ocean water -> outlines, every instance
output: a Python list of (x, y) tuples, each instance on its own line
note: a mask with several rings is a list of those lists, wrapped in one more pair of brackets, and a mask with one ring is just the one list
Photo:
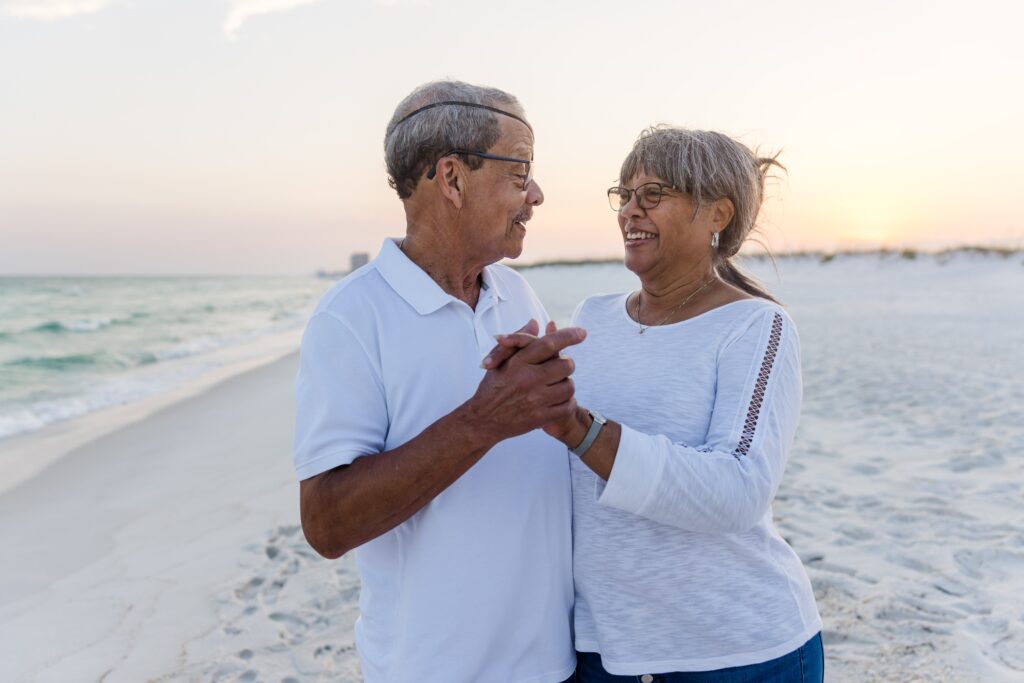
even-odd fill
[(51, 424), (174, 389), (226, 364), (273, 353), (283, 345), (294, 344), (314, 301), (331, 283), (311, 277), (25, 278), (0, 278), (0, 439), (35, 430)]

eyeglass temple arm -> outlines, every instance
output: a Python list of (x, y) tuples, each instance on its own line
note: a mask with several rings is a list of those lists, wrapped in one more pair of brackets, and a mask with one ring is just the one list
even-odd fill
[(526, 164), (528, 169), (533, 164), (533, 160), (526, 160), (503, 156), (494, 155), (486, 153), (472, 152), (467, 150), (457, 149), (453, 149), (438, 158), (428, 171), (425, 178), (432, 180), (436, 175), (436, 166), (443, 157), (455, 154), (469, 154), (488, 159), (522, 163)]

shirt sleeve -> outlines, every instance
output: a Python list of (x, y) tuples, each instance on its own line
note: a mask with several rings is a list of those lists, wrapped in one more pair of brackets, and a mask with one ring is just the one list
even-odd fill
[(684, 529), (701, 532), (741, 532), (750, 529), (770, 511), (795, 434), (802, 398), (799, 341), (791, 319), (773, 306), (756, 315), (747, 328), (725, 345), (718, 358), (716, 393), (706, 443), (695, 446), (675, 443), (663, 435), (646, 435), (623, 425), (620, 442), (608, 483), (598, 482), (599, 503)]
[(299, 372), (295, 382), (296, 396), (296, 413), (293, 454), (295, 470), (300, 481), (342, 465), (349, 464), (361, 456), (379, 453), (384, 449), (389, 423), (385, 394), (378, 368), (357, 336), (346, 323), (330, 314), (321, 312), (311, 318), (302, 339)]

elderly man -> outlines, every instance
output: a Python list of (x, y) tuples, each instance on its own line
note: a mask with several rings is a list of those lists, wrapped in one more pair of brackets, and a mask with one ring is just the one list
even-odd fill
[(302, 525), (308, 541), (320, 554), (333, 559), (354, 548), (362, 583), (356, 638), (366, 682), (558, 683), (572, 676), (575, 665), (570, 622), (572, 605), (570, 480), (566, 448), (537, 429), (575, 410), (570, 361), (557, 353), (584, 338), (583, 330), (566, 328), (535, 340), (497, 368), (485, 372), (481, 363), (499, 333), (517, 329), (533, 335), (548, 318), (536, 297), (519, 274), (495, 262), (520, 255), (527, 223), (544, 194), (533, 176), (533, 132), (517, 99), (502, 91), (453, 81), (422, 85), (401, 102), (387, 128), (385, 144), (389, 181), (402, 200), (406, 216), (405, 238), (385, 241), (378, 257), (334, 286), (321, 300), (304, 334), (297, 387), (295, 466), (300, 481)]

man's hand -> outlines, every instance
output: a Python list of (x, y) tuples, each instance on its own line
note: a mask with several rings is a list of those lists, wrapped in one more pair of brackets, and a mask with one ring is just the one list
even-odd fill
[(372, 457), (364, 457), (300, 482), (302, 525), (308, 541), (320, 554), (333, 559), (403, 523), (460, 477), (498, 442), (553, 422), (562, 422), (576, 410), (573, 385), (569, 377), (574, 368), (572, 360), (559, 357), (560, 351), (585, 339), (585, 331), (576, 327), (559, 330), (549, 327), (550, 334), (541, 338), (535, 336), (539, 329), (536, 321), (531, 321), (516, 333), (525, 335), (526, 343), (512, 351), (514, 355), (486, 373), (473, 397), (402, 445)]
[(490, 368), (472, 398), (464, 405), (468, 417), (481, 432), (497, 442), (521, 434), (550, 423), (563, 422), (575, 413), (574, 387), (570, 376), (574, 369), (573, 360), (558, 355), (562, 350), (583, 341), (587, 333), (580, 328), (566, 328), (558, 331), (551, 323), (547, 328), (549, 333), (543, 337), (536, 337), (537, 323), (531, 322), (512, 335), (505, 335), (490, 355)]

